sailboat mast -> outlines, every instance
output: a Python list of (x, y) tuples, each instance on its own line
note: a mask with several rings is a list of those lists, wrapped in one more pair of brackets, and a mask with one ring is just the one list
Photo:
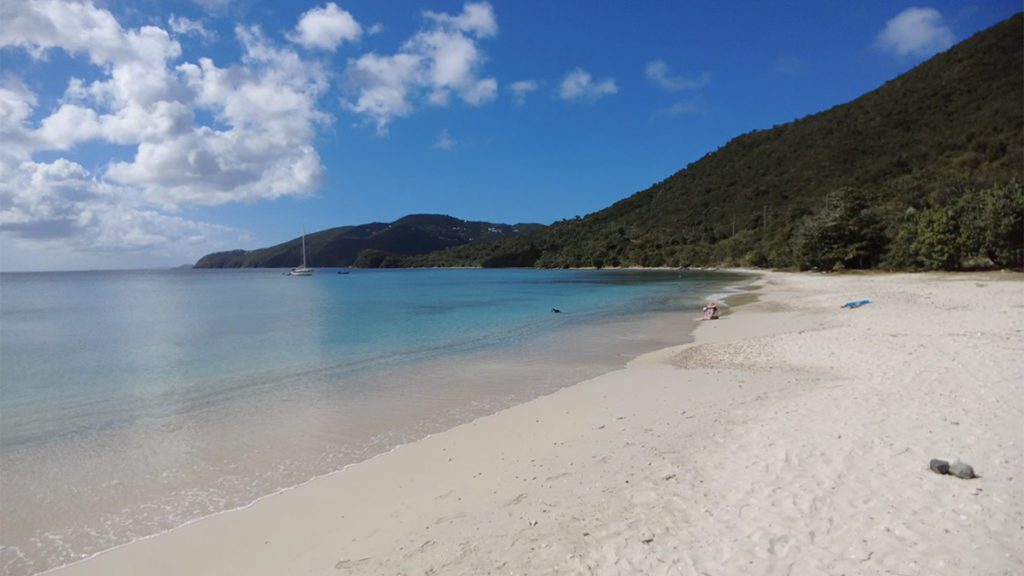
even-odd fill
[(302, 267), (305, 268), (307, 267), (306, 256), (305, 235), (303, 232), (302, 241), (302, 254), (303, 258), (302, 263)]

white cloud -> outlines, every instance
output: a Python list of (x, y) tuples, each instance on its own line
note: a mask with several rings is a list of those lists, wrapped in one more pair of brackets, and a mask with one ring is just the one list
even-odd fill
[[(182, 48), (165, 30), (151, 26), (125, 30), (109, 12), (88, 3), (37, 0), (21, 3), (0, 2), (0, 47), (18, 47), (41, 59), (50, 49), (85, 55), (98, 71), (98, 78), (90, 83), (71, 77), (57, 109), (37, 116), (38, 98), (18, 80), (8, 77), (0, 85), (0, 235), (20, 243), (60, 241), (79, 251), (135, 249), (171, 242), (182, 246), (226, 232), (225, 228), (185, 219), (173, 213), (188, 207), (250, 201), (311, 193), (319, 184), (324, 169), (313, 145), (317, 126), (332, 120), (317, 105), (329, 84), (322, 66), (266, 39), (257, 28), (238, 27), (235, 34), (243, 49), (241, 61), (223, 68), (208, 58), (178, 64)], [(87, 168), (65, 156), (38, 162), (36, 154), (47, 151), (65, 152), (91, 141), (128, 147), (129, 156), (113, 158), (106, 166)], [(168, 25), (187, 36), (197, 29), (188, 21), (173, 18)], [(196, 121), (200, 116), (212, 116), (216, 121), (209, 126)]]
[(80, 142), (91, 140), (101, 136), (103, 129), (98, 115), (93, 109), (73, 104), (64, 104), (54, 113), (42, 120), (40, 128), (36, 132), (41, 147), (52, 150), (68, 150)]
[[(668, 92), (698, 91), (708, 85), (711, 80), (710, 74), (705, 72), (695, 77), (673, 76), (667, 63), (662, 60), (655, 60), (648, 63), (645, 67), (645, 76), (655, 85)], [(677, 102), (671, 106), (657, 110), (653, 113), (653, 117), (664, 117), (703, 113), (702, 109), (694, 98)]]
[(243, 65), (221, 68), (209, 59), (200, 59), (199, 65), (187, 63), (177, 67), (185, 85), (191, 89), (197, 107), (212, 111), (218, 120), (230, 128), (220, 130), (205, 126), (191, 126), (186, 130), (174, 130), (168, 121), (163, 138), (140, 142), (133, 162), (112, 164), (107, 173), (116, 181), (141, 187), (150, 201), (169, 207), (179, 205), (211, 205), (237, 201), (250, 201), (309, 193), (318, 185), (323, 171), (313, 144), (316, 125), (331, 119), (316, 107), (317, 98), (327, 87), (326, 75), (317, 64), (301, 60), (293, 51), (271, 45), (256, 28), (237, 27), (236, 33), (245, 48)]
[(491, 5), (487, 3), (467, 3), (462, 13), (456, 16), (425, 11), (423, 16), (447, 28), (451, 28), (483, 38), (496, 35), (498, 31), (496, 20)]
[(213, 40), (217, 35), (206, 28), (201, 21), (189, 19), (190, 18), (175, 16), (173, 13), (168, 19), (168, 25), (172, 32), (179, 35), (190, 36), (196, 36), (204, 40)]
[(428, 26), (405, 42), (396, 54), (388, 56), (370, 53), (349, 61), (346, 68), (347, 85), (356, 93), (355, 99), (343, 103), (350, 111), (363, 115), (374, 122), (379, 133), (385, 133), (392, 119), (410, 115), (420, 103), (437, 106), (448, 106), (454, 94), (469, 105), (478, 106), (491, 102), (497, 95), (497, 80), (489, 77), (481, 78), (479, 73), (486, 59), (478, 44), (479, 39), (495, 35), (497, 28), (490, 4), (465, 4), (462, 14), (454, 16), (429, 12), (424, 13)]
[(10, 170), (4, 170), (4, 177), (0, 184), (0, 198), (4, 199), (0, 213), (0, 231), (5, 236), (44, 243), (57, 242), (73, 250), (92, 251), (121, 251), (164, 247), (170, 244), (198, 244), (213, 236), (232, 231), (228, 228), (167, 215), (136, 202), (130, 190), (123, 190), (97, 179), (79, 164), (62, 158), (49, 163), (24, 162)]
[(150, 65), (161, 65), (166, 59), (180, 56), (180, 45), (171, 39), (163, 29), (147, 25), (136, 30), (124, 31), (109, 11), (98, 9), (90, 3), (73, 3), (60, 0), (36, 0), (28, 3), (0, 3), (0, 18), (5, 24), (0, 30), (0, 46), (22, 47), (36, 58), (43, 58), (47, 50), (58, 48), (73, 54), (87, 53), (92, 63), (101, 66), (134, 62)]
[(514, 82), (509, 85), (509, 89), (512, 93), (514, 103), (520, 106), (524, 105), (528, 94), (537, 90), (538, 88), (538, 83), (533, 80), (523, 80)]
[(435, 143), (434, 147), (443, 150), (451, 150), (457, 146), (457, 141), (451, 137), (447, 128), (442, 130)]
[(592, 101), (607, 95), (612, 95), (619, 91), (614, 79), (609, 78), (595, 83), (589, 73), (579, 67), (567, 74), (560, 85), (558, 94), (561, 99), (568, 101), (588, 100)]
[(956, 39), (952, 31), (944, 22), (942, 15), (936, 9), (912, 7), (907, 9), (888, 21), (876, 40), (876, 45), (880, 48), (901, 57), (911, 56), (926, 57), (949, 48), (955, 43)]
[(392, 119), (409, 115), (413, 110), (413, 105), (409, 101), (409, 92), (415, 88), (415, 78), (419, 71), (421, 57), (409, 54), (400, 53), (392, 56), (382, 56), (370, 53), (349, 61), (346, 71), (348, 82), (352, 85), (358, 87), (359, 95), (355, 102), (345, 102), (346, 106), (354, 112), (368, 116), (376, 120), (378, 131), (383, 133)]
[(375, 23), (366, 30), (366, 34), (371, 36), (376, 35), (382, 33), (385, 29), (384, 25), (380, 23)]
[(362, 28), (352, 15), (348, 12), (339, 8), (335, 3), (331, 2), (320, 8), (313, 8), (304, 13), (296, 26), (294, 33), (289, 36), (290, 40), (303, 46), (308, 49), (317, 49), (333, 51), (343, 42), (347, 41), (352, 42), (357, 41), (362, 36)]
[(656, 60), (648, 63), (645, 68), (645, 76), (656, 85), (665, 90), (670, 92), (674, 92), (700, 89), (708, 85), (711, 79), (710, 74), (706, 72), (697, 77), (690, 78), (681, 76), (671, 76), (669, 69), (668, 64), (662, 60)]
[[(0, 80), (0, 141), (4, 142), (0, 149), (0, 159), (6, 156), (22, 159), (28, 159), (31, 150), (37, 143), (37, 139), (25, 125), (37, 104), (37, 97), (17, 78), (13, 76), (8, 76)], [(0, 182), (5, 175), (0, 171)], [(0, 161), (0, 170), (5, 165)]]

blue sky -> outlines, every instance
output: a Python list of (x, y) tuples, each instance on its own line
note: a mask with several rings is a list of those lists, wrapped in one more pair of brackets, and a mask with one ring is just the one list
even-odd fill
[(373, 0), (310, 2), (235, 0), (70, 2), (62, 0), (0, 0), (0, 245), (1, 270), (117, 268), (187, 264), (213, 250), (267, 246), (309, 231), (430, 212), (478, 220), (546, 223), (599, 210), (666, 177), (742, 133), (783, 123), (853, 99), (1022, 8), (1020, 2), (603, 2), (406, 2)]

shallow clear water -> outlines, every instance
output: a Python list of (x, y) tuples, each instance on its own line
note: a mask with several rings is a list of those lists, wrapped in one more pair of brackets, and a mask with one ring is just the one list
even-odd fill
[(6, 274), (0, 276), (0, 511), (0, 572), (12, 574), (36, 573), (205, 515), (245, 505), (256, 498), (356, 462), (400, 444), (617, 367), (641, 351), (684, 340), (690, 326), (680, 310), (699, 308), (701, 299), (743, 279), (737, 275), (694, 272), (616, 271), (456, 270), (319, 271), (311, 278), (286, 277), (276, 270), (177, 270)]

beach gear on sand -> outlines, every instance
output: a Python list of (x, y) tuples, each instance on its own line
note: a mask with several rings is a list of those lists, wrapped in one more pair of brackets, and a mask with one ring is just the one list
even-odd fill
[(871, 303), (871, 300), (862, 300), (858, 301), (853, 301), (845, 303), (841, 308), (846, 308), (853, 309)]

